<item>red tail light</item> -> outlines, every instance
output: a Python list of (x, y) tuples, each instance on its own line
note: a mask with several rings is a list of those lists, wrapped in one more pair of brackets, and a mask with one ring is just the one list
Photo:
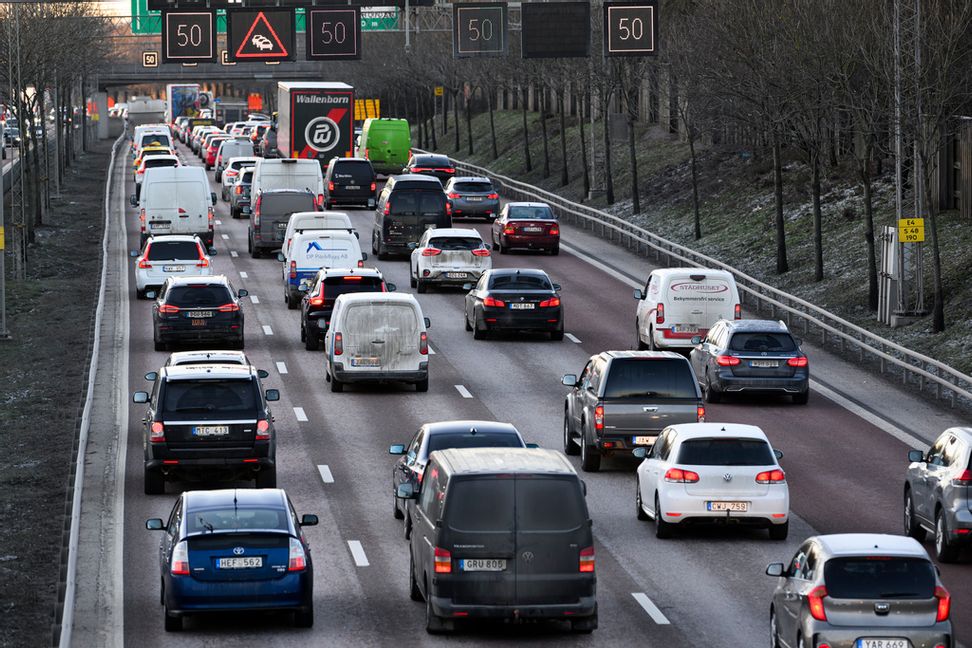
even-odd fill
[(234, 190), (236, 195), (241, 195), (242, 193), (242, 187), (241, 185), (237, 185)]
[(559, 236), (560, 232), (559, 231), (559, 227), (557, 226), (552, 226), (548, 231), (548, 235), (555, 236)]
[(228, 177), (235, 177), (239, 175), (239, 172), (234, 170), (229, 170), (222, 172)]
[(935, 597), (938, 601), (936, 618), (936, 622), (942, 622), (948, 620), (950, 616), (950, 594), (943, 586), (936, 586), (935, 591)]
[(411, 170), (412, 173), (419, 173), (431, 171), (431, 169), (430, 168), (418, 167), (413, 167)]
[(742, 315), (741, 314), (741, 304), (738, 304), (738, 303), (734, 305), (734, 319), (737, 320), (741, 319)]
[(262, 199), (262, 195), (257, 197), (253, 207), (254, 223), (254, 227), (259, 228), (260, 226), (260, 219)]
[(698, 422), (704, 422), (705, 420), (705, 407), (700, 405), (701, 406), (697, 406), (697, 418)]
[(262, 419), (257, 422), (257, 429), (255, 439), (259, 441), (266, 441), (270, 440), (269, 423), (267, 420)]
[[(825, 586), (818, 586), (809, 592), (807, 596), (807, 600), (811, 616), (816, 620), (827, 622), (827, 617), (824, 607), (823, 598), (827, 596), (827, 592)], [(941, 604), (939, 604), (939, 611), (941, 608)]]
[(506, 225), (502, 230), (504, 234), (510, 235), (515, 233), (515, 227), (512, 225)]
[(391, 204), (390, 200), (387, 200), (383, 210), (383, 215), (389, 215), (391, 210)]
[(234, 312), (238, 312), (240, 309), (239, 305), (235, 303), (229, 303), (220, 306), (216, 309), (218, 312), (225, 313)]
[(343, 355), (343, 337), (341, 333), (337, 332), (334, 337), (334, 355)]
[(972, 486), (972, 470), (966, 470), (953, 479), (953, 485), (958, 486)]
[(472, 251), (472, 255), (479, 257), (490, 257), (491, 255), (489, 249), (485, 248), (481, 248)]
[(146, 212), (144, 208), (142, 208), (139, 213), (140, 229), (141, 232), (144, 233), (146, 232)]
[(172, 552), (170, 572), (173, 575), (189, 575), (190, 572), (189, 567), (187, 543), (184, 541), (177, 543)]
[(333, 192), (335, 187), (334, 182), (329, 182), (328, 185), (328, 190), (329, 192)]
[(137, 268), (142, 269), (148, 269), (152, 268), (152, 264), (150, 263), (143, 257), (138, 260)]
[(420, 341), (419, 348), (420, 354), (424, 355), (428, 355), (428, 338), (426, 332), (422, 332), (420, 335)]
[(436, 168), (435, 171), (451, 174), (455, 173), (455, 169), (453, 168)]
[(593, 573), (595, 570), (595, 551), (593, 546), (592, 546), (581, 549), (579, 556), (579, 572), (586, 573)]
[(161, 443), (165, 442), (164, 429), (164, 424), (158, 421), (151, 423), (149, 439), (151, 443)]
[(437, 256), (437, 255), (441, 254), (441, 250), (436, 248), (428, 247), (423, 249), (421, 255), (425, 257)]
[(777, 484), (786, 482), (784, 470), (779, 469), (775, 469), (770, 471), (766, 471), (758, 473), (755, 479), (756, 483), (761, 484)]
[(290, 263), (290, 267), (289, 278), (292, 279), (296, 279), (297, 277), (296, 266), (296, 261), (291, 261)]
[(140, 175), (144, 174), (144, 169), (138, 169), (137, 174)]
[(377, 187), (377, 183), (376, 182), (372, 182), (370, 186), (370, 188), (371, 192), (375, 192)]
[(455, 200), (460, 198), (460, 194), (456, 192), (449, 192), (446, 196), (450, 199)]
[(559, 297), (554, 297), (549, 299), (541, 301), (538, 306), (542, 308), (547, 307), (556, 307), (561, 305), (561, 301)]
[(324, 207), (325, 202), (324, 195), (322, 194), (318, 194), (316, 200), (316, 206), (321, 209), (325, 208)]
[(288, 571), (303, 571), (306, 567), (306, 555), (301, 541), (297, 538), (291, 537), (289, 540), (289, 552)]
[(487, 195), (487, 198), (491, 200), (495, 200), (499, 199), (499, 197), (498, 193), (491, 193)]
[(656, 304), (656, 324), (661, 324), (665, 323), (665, 307), (663, 303)]
[(164, 314), (175, 314), (179, 312), (179, 307), (172, 305), (168, 304), (164, 304), (159, 307), (159, 313)]
[(447, 201), (445, 204), (445, 210), (447, 215), (451, 216), (453, 212), (452, 203)]
[(498, 307), (500, 308), (505, 307), (505, 303), (501, 300), (496, 299), (492, 297), (487, 297), (483, 299), (483, 307)]
[(445, 549), (438, 547), (434, 547), (434, 573), (451, 573), (452, 569), (451, 558), (451, 552)]
[(808, 361), (807, 357), (803, 356), (796, 357), (787, 359), (787, 365), (794, 367), (808, 367)]
[(716, 360), (718, 365), (727, 367), (740, 365), (741, 361), (738, 357), (726, 355), (719, 355)]
[(214, 228), (214, 222), (215, 218), (213, 209), (210, 207), (207, 214), (208, 218), (208, 227), (211, 232)]
[(364, 267), (364, 261), (361, 259), (359, 259), (357, 263), (357, 267), (360, 268)]
[(596, 405), (594, 412), (594, 421), (595, 429), (599, 431), (604, 429), (604, 407), (601, 405)]
[(693, 471), (677, 468), (670, 468), (665, 474), (664, 478), (666, 482), (675, 483), (696, 483), (700, 480), (699, 474)]
[(316, 296), (309, 299), (309, 305), (312, 306), (319, 307), (324, 305), (324, 298), (321, 296)]

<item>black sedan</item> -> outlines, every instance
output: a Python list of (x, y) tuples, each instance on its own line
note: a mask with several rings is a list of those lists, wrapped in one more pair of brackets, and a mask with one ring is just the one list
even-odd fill
[(340, 294), (359, 292), (393, 292), (397, 286), (385, 282), (381, 272), (374, 268), (355, 268), (351, 269), (337, 268), (325, 268), (320, 270), (314, 279), (309, 290), (303, 296), (300, 304), (301, 314), (300, 336), (307, 350), (314, 351), (323, 343), (324, 333), (328, 327), (335, 300)]
[(166, 632), (178, 631), (183, 628), (183, 618), (191, 614), (243, 610), (293, 610), (295, 626), (307, 628), (313, 626), (313, 568), (310, 549), (301, 528), (318, 524), (318, 516), (305, 514), (299, 520), (285, 491), (277, 489), (229, 490), (188, 491), (181, 494), (169, 516), (167, 526), (160, 517), (146, 520), (146, 529), (164, 532), (158, 549)]
[[(206, 277), (169, 278), (160, 290), (153, 307), (154, 346), (156, 351), (165, 351), (170, 344), (211, 342), (218, 341), (229, 343), (239, 349), (244, 349), (244, 318), (240, 299), (249, 295), (246, 290), (234, 291), (226, 277), (222, 275)], [(145, 294), (150, 298), (156, 297), (154, 291), (150, 291)]]
[(409, 160), (406, 166), (402, 171), (403, 174), (418, 174), (429, 175), (437, 178), (444, 185), (454, 176), (456, 171), (454, 165), (447, 156), (435, 154), (415, 154)]
[(552, 340), (562, 340), (564, 336), (564, 318), (560, 295), (560, 286), (551, 282), (547, 274), (539, 269), (514, 269), (494, 269), (484, 272), (477, 284), (465, 284), (469, 291), (465, 298), (464, 315), (466, 331), (473, 331), (474, 339), (484, 339), (489, 332), (499, 330), (548, 332)]

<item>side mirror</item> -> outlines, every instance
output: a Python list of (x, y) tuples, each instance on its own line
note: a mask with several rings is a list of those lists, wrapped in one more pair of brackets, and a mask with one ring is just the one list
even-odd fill
[(418, 247), (416, 242), (409, 242), (408, 241), (407, 246), (410, 250), (414, 250)]
[(417, 493), (411, 483), (403, 483), (397, 487), (395, 495), (397, 499), (410, 500), (416, 499)]
[(154, 299), (157, 297), (157, 293), (154, 291), (147, 291), (145, 294), (146, 298), (152, 300), (150, 299)]
[(248, 296), (249, 295), (248, 290), (244, 289), (241, 289), (237, 291), (237, 295), (239, 298), (243, 298)]
[(642, 459), (647, 459), (649, 452), (648, 454), (649, 447), (638, 447), (632, 450), (632, 455), (637, 458)]
[(368, 255), (366, 252), (362, 252), (361, 255), (362, 261), (367, 261), (368, 259)]
[(908, 458), (910, 462), (924, 463), (925, 461), (924, 453), (919, 450), (912, 450), (908, 452)]
[(133, 207), (137, 207), (138, 202), (136, 197), (135, 194), (131, 194), (133, 195), (130, 195), (130, 205)]
[(158, 377), (158, 373), (153, 371), (154, 372), (147, 372), (144, 376), (145, 380), (154, 382)]
[(145, 529), (152, 531), (157, 531), (164, 530), (165, 528), (163, 520), (160, 518), (152, 518), (145, 521)]
[(635, 289), (633, 292), (633, 296), (635, 300), (640, 300), (644, 299), (644, 295), (640, 289)]
[(537, 443), (526, 443), (525, 446), (530, 449), (539, 449), (541, 446)]
[(696, 335), (691, 338), (691, 342), (693, 345), (697, 345), (701, 344), (702, 340), (701, 336)]
[(474, 288), (474, 284), (470, 283), (465, 283), (461, 286), (463, 290), (470, 291)]
[(772, 450), (777, 460), (781, 460), (784, 454), (781, 450), (777, 449)]
[(426, 317), (424, 317), (424, 324), (426, 329), (430, 328), (431, 326), (431, 322), (430, 318)]
[(129, 252), (129, 256), (132, 258), (137, 258), (139, 255), (139, 251), (137, 250), (132, 250)]
[(562, 385), (570, 387), (576, 387), (578, 382), (578, 377), (574, 374), (567, 374), (562, 377)]
[(285, 262), (285, 257), (282, 252), (278, 252), (276, 256), (277, 260), (280, 262)]
[(784, 573), (784, 564), (780, 562), (775, 563), (771, 563), (767, 566), (765, 571), (766, 575), (774, 577), (782, 577)]
[(259, 378), (263, 379), (268, 377), (270, 373), (266, 370), (262, 369), (258, 369), (257, 372)]
[(304, 514), (301, 519), (300, 524), (301, 527), (310, 526), (315, 526), (319, 524), (319, 519), (317, 515), (311, 514)]
[(211, 199), (212, 205), (216, 206), (217, 200), (216, 194), (215, 192), (211, 192)]
[(139, 404), (144, 404), (149, 402), (149, 394), (144, 391), (138, 391), (133, 394), (133, 402)]
[(389, 446), (389, 454), (396, 455), (405, 455), (405, 444), (393, 444)]
[(275, 402), (280, 400), (280, 393), (278, 389), (267, 389), (265, 393), (265, 397), (268, 402)]
[(556, 283), (553, 283), (552, 286), (554, 291), (559, 292), (561, 289), (561, 285)]
[(395, 292), (397, 289), (397, 285), (393, 283), (386, 283), (386, 287), (389, 292)]
[(217, 255), (217, 251), (215, 247), (209, 247), (207, 251), (210, 256), (215, 256)]

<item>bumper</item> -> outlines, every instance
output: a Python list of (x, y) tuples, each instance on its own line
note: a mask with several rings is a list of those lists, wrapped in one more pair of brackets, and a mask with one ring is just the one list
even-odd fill
[(576, 603), (544, 605), (535, 604), (527, 605), (472, 605), (454, 604), (450, 598), (432, 596), (431, 603), (433, 610), (437, 615), (449, 618), (459, 616), (465, 618), (513, 619), (577, 619), (592, 616), (596, 611), (596, 596), (581, 596)]
[(136, 271), (135, 276), (136, 285), (139, 290), (144, 290), (148, 287), (158, 287), (162, 286), (167, 278), (172, 277), (185, 277), (189, 276), (196, 277), (201, 277), (212, 276), (212, 268), (198, 268), (193, 267), (193, 271), (175, 272), (156, 272)]
[(743, 377), (735, 376), (728, 372), (718, 372), (715, 377), (714, 386), (721, 392), (740, 392), (744, 391), (761, 392), (783, 392), (791, 394), (806, 392), (809, 388), (809, 377), (806, 375), (790, 377)]
[(168, 576), (165, 591), (165, 597), (170, 613), (178, 616), (187, 613), (244, 610), (289, 610), (304, 609), (313, 605), (313, 576), (310, 570), (298, 573), (289, 573), (281, 578), (262, 581), (201, 581), (185, 576)]
[(327, 196), (326, 201), (333, 205), (361, 205), (372, 209), (376, 204), (376, 198), (371, 192), (363, 193), (355, 193), (351, 192), (347, 193), (337, 192)]
[(857, 641), (862, 638), (902, 638), (910, 641), (910, 648), (934, 648), (941, 645), (953, 647), (951, 622), (947, 621), (924, 627), (837, 627), (825, 622), (804, 623), (804, 636), (813, 638), (808, 646), (818, 646), (826, 643), (832, 648), (858, 648)]
[(645, 430), (639, 432), (637, 436), (642, 437), (647, 437), (651, 439), (651, 444), (638, 444), (634, 443), (634, 435), (628, 434), (623, 435), (607, 436), (603, 435), (598, 437), (595, 442), (602, 455), (609, 455), (615, 452), (622, 452), (634, 449), (638, 447), (648, 447), (654, 443), (661, 431), (662, 430)]
[(502, 241), (505, 246), (512, 248), (520, 248), (544, 250), (549, 250), (555, 248), (559, 245), (560, 240), (559, 236), (532, 236), (510, 235), (502, 235)]
[(560, 330), (563, 326), (562, 313), (560, 308), (555, 307), (550, 309), (536, 309), (532, 312), (526, 313), (522, 311), (512, 311), (508, 309), (484, 309), (482, 315), (482, 321), (488, 330), (524, 330), (553, 331)]
[[(194, 450), (169, 450), (161, 451), (157, 448), (150, 447), (147, 452), (152, 456), (145, 459), (144, 467), (151, 470), (162, 469), (167, 474), (190, 476), (203, 473), (203, 477), (208, 478), (214, 473), (224, 473), (243, 474), (257, 472), (263, 469), (269, 469), (275, 467), (275, 460), (272, 456), (253, 457), (262, 450), (254, 448), (248, 451)], [(240, 457), (198, 457), (202, 454), (240, 454)], [(266, 453), (265, 447), (261, 452)]]
[[(483, 270), (479, 269), (437, 269), (427, 268), (422, 271), (420, 279), (424, 282), (440, 285), (450, 285), (461, 286), (466, 283), (473, 283), (478, 282)], [(462, 276), (453, 277), (447, 276), (450, 274), (461, 274)]]
[(388, 371), (376, 370), (348, 370), (344, 368), (343, 363), (334, 363), (331, 370), (332, 375), (342, 382), (349, 383), (374, 382), (396, 382), (415, 383), (428, 379), (428, 362), (421, 362), (419, 370)]
[[(728, 524), (765, 527), (783, 524), (788, 521), (789, 502), (788, 491), (768, 486), (768, 492), (764, 495), (752, 496), (742, 495), (736, 496), (731, 494), (706, 496), (689, 494), (682, 492), (659, 492), (659, 503), (662, 509), (663, 518), (666, 522), (690, 525), (695, 524)], [(748, 511), (744, 512), (709, 511), (706, 504), (711, 501), (743, 501), (749, 503)]]
[(498, 215), (500, 208), (498, 201), (471, 202), (459, 201), (453, 201), (453, 217), (494, 217)]
[(244, 331), (242, 323), (233, 328), (223, 326), (210, 328), (175, 327), (164, 325), (160, 325), (157, 330), (157, 339), (161, 342), (201, 342), (231, 340), (241, 342), (244, 338)]
[(409, 241), (403, 241), (382, 241), (382, 246), (384, 247), (384, 251), (389, 254), (403, 254), (410, 255), (412, 251), (408, 246)]
[(972, 510), (968, 509), (965, 501), (961, 501), (961, 508), (949, 512), (948, 527), (951, 537), (951, 541), (955, 543), (966, 544), (972, 544)]

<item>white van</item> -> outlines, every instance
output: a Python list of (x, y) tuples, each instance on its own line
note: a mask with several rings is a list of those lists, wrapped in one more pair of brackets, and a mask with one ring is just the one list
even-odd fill
[(318, 207), (323, 206), (324, 194), (324, 181), (320, 164), (317, 160), (285, 158), (275, 159), (264, 159), (257, 160), (254, 171), (253, 180), (251, 187), (251, 196), (255, 199), (263, 190), (280, 189), (306, 190), (315, 194)]
[(346, 212), (325, 211), (323, 212), (301, 212), (293, 213), (290, 217), (283, 242), (282, 251), (286, 256), (289, 252), (290, 244), (296, 233), (313, 230), (343, 230), (357, 235), (351, 223), (350, 218)]
[(351, 233), (341, 230), (309, 230), (295, 235), (288, 253), (278, 252), (278, 260), (283, 262), (282, 274), (285, 301), (292, 310), (298, 308), (303, 294), (313, 281), (321, 268), (348, 268), (363, 267), (363, 261), (367, 259), (367, 255), (362, 253), (357, 238)]
[(342, 293), (336, 298), (325, 338), (325, 351), (326, 359), (325, 378), (331, 385), (331, 392), (342, 392), (345, 383), (397, 381), (415, 384), (417, 392), (428, 391), (428, 342), (427, 329), (430, 325), (414, 295), (401, 293)]
[(157, 144), (163, 146), (172, 147), (173, 145), (168, 126), (164, 124), (143, 124), (135, 127), (133, 134), (131, 149), (133, 159), (137, 158), (141, 150), (144, 146)]
[(638, 300), (636, 323), (639, 349), (662, 349), (691, 348), (693, 336), (705, 336), (711, 326), (721, 319), (741, 319), (740, 299), (733, 276), (728, 271), (699, 268), (668, 268), (654, 270), (648, 277), (644, 290), (636, 289), (633, 296)]
[(145, 241), (150, 235), (169, 234), (194, 234), (199, 236), (208, 248), (213, 246), (214, 236), (214, 216), (213, 207), (216, 202), (216, 194), (210, 191), (207, 175), (202, 167), (193, 166), (146, 168), (139, 197), (132, 195), (130, 199), (131, 205), (139, 208), (140, 246), (144, 246)]

